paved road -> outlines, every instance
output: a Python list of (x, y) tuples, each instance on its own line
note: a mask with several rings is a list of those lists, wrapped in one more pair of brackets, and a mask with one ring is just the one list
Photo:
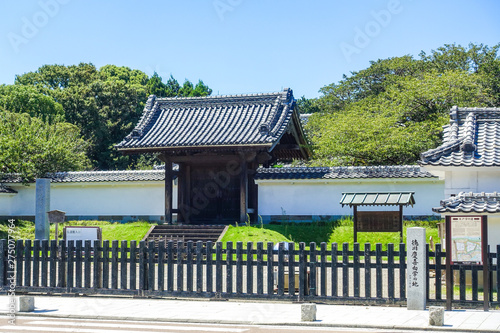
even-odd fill
[(32, 333), (54, 332), (101, 333), (132, 333), (149, 332), (153, 333), (158, 332), (184, 332), (237, 333), (277, 333), (306, 332), (351, 333), (384, 332), (393, 333), (404, 332), (393, 330), (367, 329), (363, 330), (357, 329), (328, 328), (316, 327), (293, 326), (289, 327), (279, 326), (263, 326), (208, 324), (175, 323), (146, 321), (126, 321), (83, 319), (43, 318), (18, 317), (16, 320), (16, 325), (9, 325), (4, 322), (0, 324), (0, 332), (7, 332), (11, 333), (16, 332)]

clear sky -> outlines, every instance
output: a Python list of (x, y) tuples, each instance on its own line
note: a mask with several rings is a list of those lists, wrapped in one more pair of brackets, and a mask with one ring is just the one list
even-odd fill
[(70, 65), (89, 61), (97, 67), (110, 64), (138, 69), (152, 75), (155, 71), (166, 80), (171, 73), (181, 84), (186, 79), (196, 83), (200, 78), (217, 94), (235, 94), (279, 91), (286, 87), (293, 88), (295, 97), (319, 97), (319, 88), (340, 80), (343, 74), (369, 67), (369, 61), (408, 54), (418, 57), (421, 50), (428, 52), (445, 44), (457, 43), (465, 46), (472, 42), (492, 46), (500, 42), (500, 0), (350, 0), (311, 0), (307, 1), (289, 0), (142, 0), (0, 0), (0, 84), (12, 84), (16, 75), (35, 70), (45, 64), (59, 64)]

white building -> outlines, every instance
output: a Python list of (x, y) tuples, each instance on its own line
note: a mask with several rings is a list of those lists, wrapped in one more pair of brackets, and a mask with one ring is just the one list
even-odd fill
[(500, 108), (463, 108), (453, 107), (450, 112), (450, 124), (444, 127), (444, 137), (442, 145), (421, 155), (421, 164), (427, 171), (445, 178), (444, 189), (444, 196), (440, 206), (433, 210), (443, 216), (481, 216), (486, 215), (488, 220), (488, 243), (495, 253), (496, 244), (500, 244), (500, 181)]
[[(393, 166), (391, 167), (349, 167), (327, 168), (260, 168), (255, 176), (259, 193), (258, 212), (265, 222), (282, 220), (285, 214), (287, 220), (298, 221), (309, 221), (334, 218), (352, 214), (351, 209), (340, 206), (341, 192), (351, 192), (411, 191), (415, 192), (416, 204), (404, 210), (406, 217), (427, 217), (433, 215), (432, 208), (436, 206), (444, 194), (444, 181), (417, 166)], [(117, 221), (128, 221), (139, 220), (160, 221), (164, 220), (164, 170), (148, 170), (146, 171), (98, 171), (57, 173), (51, 176), (51, 189), (50, 208), (65, 211), (68, 219), (93, 219)], [(12, 178), (0, 190), (0, 219), (14, 218), (33, 219), (35, 214), (35, 184), (24, 185)], [(176, 208), (177, 188), (176, 180), (174, 180), (174, 209)]]

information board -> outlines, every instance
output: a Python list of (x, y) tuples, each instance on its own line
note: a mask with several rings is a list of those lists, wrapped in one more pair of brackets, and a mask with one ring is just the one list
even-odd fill
[(482, 264), (482, 216), (451, 216), (451, 242), (452, 256), (451, 261), (455, 263), (471, 263)]
[(397, 232), (401, 230), (401, 226), (402, 222), (400, 219), (400, 212), (396, 211), (364, 211), (362, 212), (358, 211), (356, 217), (357, 231), (362, 232)]
[(94, 241), (98, 240), (98, 241), (102, 240), (102, 235), (100, 227), (86, 226), (65, 226), (64, 229), (64, 239), (67, 246), (69, 241), (73, 241), (82, 240), (83, 246), (86, 240), (92, 240), (92, 246), (94, 246)]

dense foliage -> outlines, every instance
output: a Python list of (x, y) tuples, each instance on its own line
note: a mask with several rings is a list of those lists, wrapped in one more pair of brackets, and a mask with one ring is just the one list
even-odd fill
[(320, 112), (316, 112), (309, 119), (306, 128), (313, 145), (314, 153), (313, 165), (380, 165), (413, 164), (418, 161), (420, 153), (437, 146), (441, 143), (442, 127), (449, 119), (448, 113), (453, 104), (462, 107), (498, 106), (500, 101), (500, 59), (498, 55), (499, 45), (492, 47), (471, 44), (466, 48), (454, 45), (446, 45), (435, 50), (428, 55), (422, 52), (419, 59), (408, 56), (385, 59), (372, 62), (368, 68), (344, 77), (339, 83), (326, 86), (320, 90), (323, 95), (309, 104), (308, 109), (319, 108)]
[(114, 145), (121, 141), (133, 128), (141, 116), (145, 102), (149, 94), (155, 94), (161, 97), (182, 96), (201, 96), (210, 95), (212, 91), (201, 81), (195, 86), (187, 80), (182, 86), (171, 76), (165, 85), (156, 73), (150, 78), (142, 71), (111, 65), (107, 65), (98, 69), (93, 65), (86, 62), (78, 65), (65, 66), (61, 65), (46, 65), (41, 67), (36, 71), (17, 76), (15, 83), (16, 88), (8, 89), (35, 89), (38, 93), (51, 98), (56, 104), (62, 106), (64, 120), (79, 127), (83, 136), (89, 143), (88, 155), (94, 168), (106, 170), (117, 169), (136, 168), (139, 159), (142, 163), (154, 163), (154, 158), (144, 158), (140, 159), (136, 156), (124, 156), (115, 150)]
[(7, 173), (14, 173), (19, 175), (23, 182), (33, 181), (36, 177), (41, 177), (50, 172), (78, 170), (87, 169), (90, 165), (86, 152), (87, 142), (81, 138), (79, 129), (74, 125), (63, 122), (51, 123), (25, 113), (13, 113), (0, 110), (0, 179)]

